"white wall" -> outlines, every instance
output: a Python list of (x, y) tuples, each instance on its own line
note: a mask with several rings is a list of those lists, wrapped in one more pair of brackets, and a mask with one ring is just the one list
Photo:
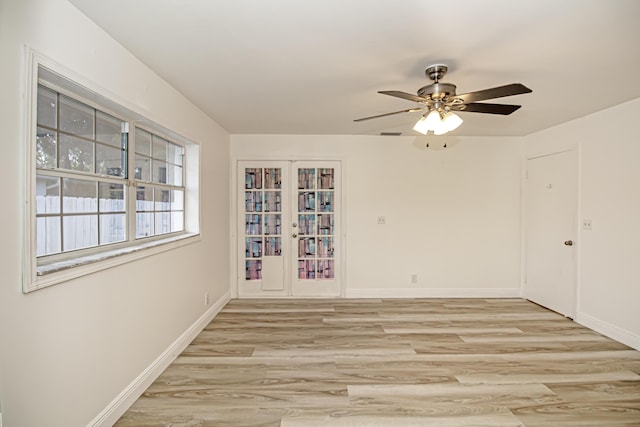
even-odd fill
[(579, 213), (580, 219), (591, 219), (593, 226), (591, 231), (580, 230), (578, 241), (579, 256), (578, 311), (576, 320), (636, 348), (640, 348), (640, 310), (638, 304), (640, 300), (640, 170), (639, 162), (640, 155), (640, 98), (626, 103), (525, 137), (525, 157), (548, 153), (579, 146), (581, 151), (580, 174)]
[[(347, 257), (346, 296), (364, 296), (520, 296), (520, 232), (521, 140), (516, 138), (449, 138), (449, 149), (425, 149), (423, 137), (253, 135), (231, 135), (231, 154), (233, 160), (262, 158), (283, 159), (327, 158), (344, 160), (345, 221)], [(386, 216), (386, 225), (377, 225), (377, 216)], [(418, 284), (411, 284), (411, 274), (418, 274)]]
[[(205, 312), (204, 293), (209, 292), (213, 303), (224, 298), (228, 291), (229, 135), (79, 12), (65, 0), (0, 0), (0, 86), (1, 154), (0, 218), (3, 228), (0, 250), (0, 397), (4, 427), (85, 426)], [(25, 173), (24, 145), (32, 143), (23, 137), (24, 81), (27, 77), (22, 55), (25, 43), (77, 73), (145, 116), (201, 144), (202, 175), (201, 196), (201, 241), (193, 244), (54, 286), (25, 295), (21, 291), (22, 238)]]

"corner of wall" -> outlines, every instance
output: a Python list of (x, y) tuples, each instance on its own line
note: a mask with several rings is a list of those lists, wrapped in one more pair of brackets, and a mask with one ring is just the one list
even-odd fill
[(230, 300), (230, 293), (227, 292), (217, 301), (179, 337), (159, 356), (130, 383), (126, 388), (95, 417), (87, 426), (92, 427), (102, 427), (112, 426), (177, 357), (178, 357), (197, 335), (205, 328)]

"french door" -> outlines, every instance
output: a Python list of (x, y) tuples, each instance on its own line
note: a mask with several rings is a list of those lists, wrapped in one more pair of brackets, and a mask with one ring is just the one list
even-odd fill
[(341, 243), (340, 234), (341, 169), (339, 161), (240, 161), (238, 165), (238, 233), (238, 258), (238, 297), (340, 296)]

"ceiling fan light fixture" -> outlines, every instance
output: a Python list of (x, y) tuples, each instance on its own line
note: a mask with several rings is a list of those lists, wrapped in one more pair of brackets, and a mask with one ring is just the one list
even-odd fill
[(440, 113), (438, 110), (431, 110), (426, 116), (426, 121), (425, 119), (427, 130), (435, 131), (440, 125), (441, 118)]
[(426, 135), (428, 131), (429, 130), (427, 126), (426, 115), (420, 118), (416, 123), (413, 128), (416, 131), (424, 135)]
[(456, 114), (452, 112), (448, 112), (443, 118), (441, 123), (442, 123), (447, 132), (452, 131), (459, 127), (462, 124), (463, 120)]

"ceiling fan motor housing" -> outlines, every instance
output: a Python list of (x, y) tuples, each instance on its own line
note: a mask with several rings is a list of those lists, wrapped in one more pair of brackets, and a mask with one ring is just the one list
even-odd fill
[(418, 96), (435, 100), (441, 100), (445, 97), (450, 97), (456, 95), (456, 85), (448, 83), (433, 83), (433, 84), (425, 86), (419, 89), (417, 93)]

